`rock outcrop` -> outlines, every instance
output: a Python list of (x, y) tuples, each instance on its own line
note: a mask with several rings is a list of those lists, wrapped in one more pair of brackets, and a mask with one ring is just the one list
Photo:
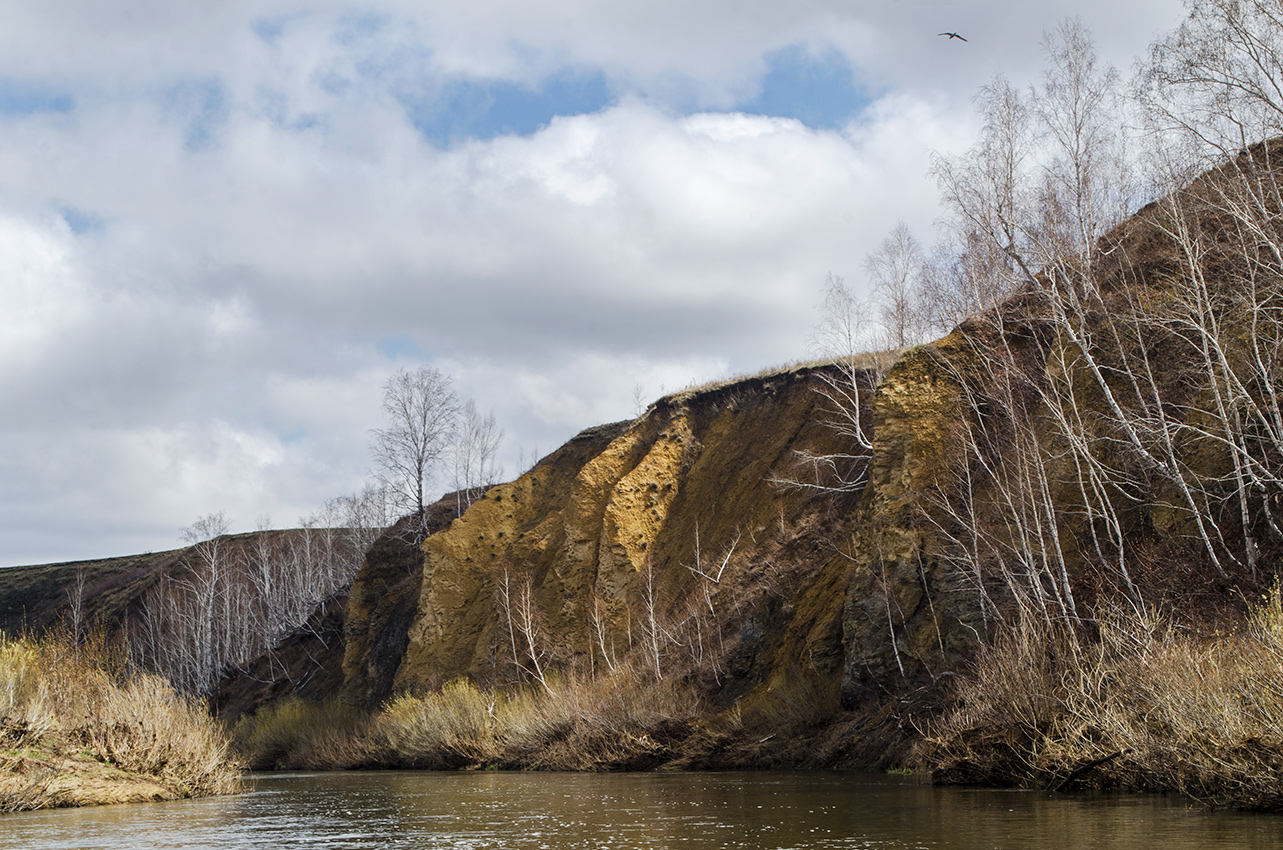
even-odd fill
[[(786, 483), (797, 474), (797, 451), (832, 452), (848, 449), (824, 422), (815, 369), (798, 368), (665, 397), (636, 420), (586, 430), (512, 483), (499, 485), (423, 543), (421, 565), (403, 564), (398, 579), (375, 556), (358, 577), (351, 598), (374, 600), (373, 587), (388, 588), (377, 604), (398, 612), (415, 603), (402, 654), (372, 652), (363, 623), (372, 602), (349, 607), (348, 697), (368, 705), (382, 696), (389, 678), (396, 690), (429, 690), (459, 675), (499, 685), (512, 680), (527, 651), (529, 630), (550, 668), (586, 670), (603, 665), (659, 628), (673, 637), (660, 661), (702, 651), (688, 642), (707, 641), (714, 674), (710, 696), (725, 703), (789, 688), (804, 690), (835, 709), (844, 654), (842, 616), (847, 581), (856, 562), (847, 543), (859, 494), (819, 494)], [(861, 653), (883, 666), (894, 663), (888, 640), (879, 633)], [(692, 628), (694, 601), (712, 613)]]

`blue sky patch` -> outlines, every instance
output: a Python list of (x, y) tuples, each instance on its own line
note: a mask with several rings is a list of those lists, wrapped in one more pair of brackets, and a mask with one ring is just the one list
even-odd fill
[(380, 338), (376, 344), (376, 348), (384, 357), (393, 360), (403, 357), (426, 360), (428, 358), (426, 353), (411, 336), (403, 334), (399, 335)]
[[(596, 113), (618, 102), (618, 95), (600, 69), (568, 68), (532, 86), (506, 80), (452, 79), (428, 92), (401, 97), (416, 127), (426, 139), (444, 148), (469, 139), (489, 139), (504, 135), (529, 136), (547, 125), (555, 117)], [(793, 118), (815, 129), (836, 129), (845, 125), (871, 103), (872, 97), (856, 82), (855, 70), (843, 54), (835, 49), (817, 52), (796, 44), (768, 55), (766, 73), (755, 96), (731, 106), (733, 110), (758, 115)]]
[(0, 115), (28, 115), (38, 113), (69, 113), (76, 107), (74, 99), (70, 94), (36, 84), (27, 83), (17, 80), (0, 78)]
[(230, 112), (226, 91), (221, 81), (210, 79), (189, 81), (173, 86), (168, 93), (168, 105), (185, 123), (185, 142), (188, 150), (199, 150), (214, 145), (218, 132), (226, 122)]
[(336, 33), (336, 41), (341, 44), (351, 45), (369, 38), (377, 34), (386, 28), (389, 22), (387, 16), (374, 12), (355, 12), (341, 16)]
[(74, 234), (81, 235), (102, 230), (103, 222), (100, 217), (90, 212), (72, 207), (64, 207), (59, 210), (60, 215)]
[(282, 434), (278, 437), (282, 443), (288, 445), (294, 445), (301, 444), (310, 434), (308, 429), (304, 427), (298, 427)]
[(268, 45), (274, 45), (278, 43), (283, 33), (287, 18), (286, 16), (257, 18), (250, 25), (251, 29), (258, 38)]
[(457, 80), (447, 83), (434, 98), (407, 102), (414, 124), (425, 137), (439, 146), (446, 147), (469, 138), (488, 139), (503, 135), (531, 135), (549, 123), (554, 117), (596, 113), (613, 104), (616, 99), (601, 71), (567, 70), (545, 80), (536, 88), (508, 81)]
[(856, 85), (854, 69), (841, 52), (833, 49), (818, 54), (801, 45), (795, 45), (775, 52), (767, 58), (768, 70), (757, 97), (737, 105), (738, 111), (766, 116), (794, 118), (815, 129), (836, 129), (842, 127), (871, 103), (872, 99), (866, 91)]

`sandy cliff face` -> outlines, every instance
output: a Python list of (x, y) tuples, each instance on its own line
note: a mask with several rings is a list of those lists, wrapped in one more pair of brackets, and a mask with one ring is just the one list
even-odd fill
[[(396, 682), (403, 687), (423, 686), (460, 673), (482, 678), (497, 676), (510, 652), (509, 613), (515, 602), (503, 602), (505, 581), (512, 601), (528, 583), (553, 662), (581, 667), (600, 662), (601, 644), (620, 649), (637, 642), (655, 603), (663, 616), (675, 615), (701, 580), (692, 572), (698, 545), (704, 554), (724, 551), (735, 537), (765, 540), (779, 524), (805, 512), (800, 500), (781, 495), (769, 480), (784, 475), (799, 440), (822, 437), (814, 422), (814, 395), (805, 376), (791, 373), (667, 399), (637, 421), (590, 431), (513, 483), (495, 488), (450, 527), (426, 540), (419, 610)], [(736, 572), (764, 566), (750, 562), (763, 551), (751, 542), (739, 548)], [(594, 640), (595, 620), (602, 623), (605, 636)]]
[[(803, 685), (835, 705), (842, 658), (842, 611), (847, 578), (853, 566), (846, 540), (856, 498), (816, 497), (772, 483), (792, 476), (796, 450), (831, 451), (840, 445), (820, 420), (815, 374), (804, 368), (664, 398), (638, 420), (587, 430), (514, 482), (495, 487), (460, 517), (424, 541), (421, 576), (413, 591), (416, 608), (394, 676), (395, 689), (429, 689), (459, 675), (501, 684), (515, 678), (513, 622), (516, 607), (527, 599), (542, 663), (554, 669), (592, 670), (640, 643), (655, 623), (673, 636), (681, 627), (692, 631), (664, 646), (662, 665), (688, 666), (696, 651), (716, 654), (710, 688), (727, 700)], [(362, 642), (348, 637), (349, 694), (370, 697), (368, 682), (379, 676)], [(367, 569), (354, 586), (353, 598), (368, 598), (374, 570)], [(715, 614), (691, 626), (696, 601)], [(392, 593), (378, 604), (391, 608), (410, 597)], [(391, 588), (387, 575), (376, 580)]]

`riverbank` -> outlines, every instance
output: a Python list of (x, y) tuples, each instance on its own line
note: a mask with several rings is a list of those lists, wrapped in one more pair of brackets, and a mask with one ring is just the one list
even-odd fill
[(1209, 808), (1283, 812), (1283, 737), (1283, 596), (1277, 588), (1255, 604), (1242, 620), (1212, 634), (1158, 615), (1116, 611), (1098, 616), (1091, 629), (1075, 633), (1031, 621), (1013, 629), (979, 652), (971, 668), (930, 693), (905, 694), (859, 712), (844, 711), (827, 695), (781, 687), (772, 699), (715, 711), (679, 678), (656, 680), (635, 664), (591, 680), (560, 678), (505, 691), (485, 690), (462, 678), (419, 696), (402, 695), (377, 712), (363, 713), (338, 701), (286, 700), (240, 720), (234, 740), (244, 760), (262, 769), (424, 768), (442, 770), (502, 768), (571, 771), (877, 766), (911, 771), (935, 784), (1013, 786), (1045, 791), (1102, 790), (1180, 794)]
[(98, 640), (81, 641), (79, 647), (68, 640), (0, 637), (0, 811), (172, 799), (233, 793), (241, 789), (242, 765), (230, 751), (227, 735), (200, 702), (181, 697), (160, 677), (134, 672), (125, 661), (124, 651)]
[(1239, 623), (1223, 622), (1220, 634), (1196, 633), (1190, 624), (1128, 610), (1100, 616), (1090, 637), (1032, 623), (1009, 631), (978, 654), (972, 674), (960, 679), (952, 705), (918, 747), (914, 763), (937, 783), (1003, 785), (1052, 790), (1075, 788), (1177, 793), (1209, 807), (1269, 812), (1283, 812), (1283, 654), (1283, 599), (1276, 585)]
[(255, 769), (339, 770), (356, 768), (491, 769), (602, 771), (669, 769), (756, 769), (776, 767), (830, 767), (840, 762), (842, 756), (824, 743), (841, 713), (835, 695), (797, 689), (778, 701), (745, 700), (721, 711), (712, 708), (691, 681), (677, 676), (658, 679), (633, 660), (597, 677), (549, 676), (546, 681), (499, 689), (483, 688), (466, 679), (453, 679), (437, 691), (399, 696), (374, 712), (363, 712), (337, 699), (318, 701), (287, 699), (240, 719), (234, 730), (234, 745), (241, 757)]

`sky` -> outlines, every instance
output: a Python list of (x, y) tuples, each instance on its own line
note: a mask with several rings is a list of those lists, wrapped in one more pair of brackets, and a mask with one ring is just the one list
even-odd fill
[(805, 359), (826, 274), (861, 288), (863, 259), (900, 219), (928, 244), (940, 214), (930, 157), (960, 153), (974, 140), (973, 94), (997, 73), (1024, 86), (1040, 75), (1042, 33), (1074, 14), (1094, 33), (1101, 57), (1127, 72), (1152, 41), (1181, 22), (1180, 0), (922, 0), (648, 0), (293, 2), (270, 0), (8, 0), (0, 29), (0, 567), (168, 550), (197, 518), (223, 510), (235, 530), (292, 526), (330, 498), (356, 492), (370, 476), (369, 431), (382, 425), (382, 385), (397, 369), (437, 368), (506, 431), (500, 459), (510, 478), (584, 428), (635, 416), (638, 405), (685, 387)]

